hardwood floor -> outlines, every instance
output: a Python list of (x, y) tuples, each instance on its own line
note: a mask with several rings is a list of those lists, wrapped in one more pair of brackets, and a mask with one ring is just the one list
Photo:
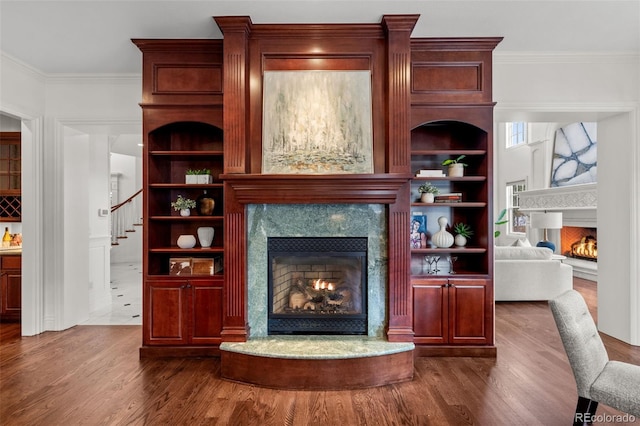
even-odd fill
[[(501, 302), (496, 305), (496, 328), (497, 358), (417, 358), (415, 365), (415, 379), (410, 382), (369, 389), (348, 391), (282, 391), (261, 388), (220, 380), (220, 359), (192, 359), (140, 360), (138, 354), (141, 337), (140, 326), (78, 326), (62, 332), (48, 332), (32, 337), (20, 337), (18, 324), (0, 324), (0, 425), (13, 425), (326, 425), (570, 425), (577, 398), (575, 383), (552, 317), (546, 302)], [(640, 364), (640, 348), (628, 345), (607, 336), (603, 337), (611, 358)], [(595, 284), (576, 278), (575, 286), (593, 307), (595, 299)], [(622, 413), (601, 405), (596, 414), (614, 416)], [(596, 424), (625, 424), (611, 419)]]

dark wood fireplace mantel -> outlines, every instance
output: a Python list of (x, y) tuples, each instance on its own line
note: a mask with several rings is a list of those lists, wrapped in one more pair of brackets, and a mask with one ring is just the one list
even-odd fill
[(298, 204), (333, 203), (392, 204), (396, 202), (398, 190), (409, 180), (410, 176), (399, 174), (336, 175), (277, 175), (255, 174), (227, 174), (220, 176), (234, 192), (236, 201), (241, 204)]

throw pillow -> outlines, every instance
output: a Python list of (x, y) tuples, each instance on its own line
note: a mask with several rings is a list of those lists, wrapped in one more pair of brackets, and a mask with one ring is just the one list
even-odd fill
[(516, 240), (515, 240), (512, 246), (517, 247), (532, 247), (532, 246), (527, 238), (521, 238)]

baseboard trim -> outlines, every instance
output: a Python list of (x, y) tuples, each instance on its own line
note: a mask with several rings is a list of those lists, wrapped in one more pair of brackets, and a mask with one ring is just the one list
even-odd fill
[(435, 346), (417, 345), (414, 351), (415, 357), (472, 357), (497, 358), (497, 346)]

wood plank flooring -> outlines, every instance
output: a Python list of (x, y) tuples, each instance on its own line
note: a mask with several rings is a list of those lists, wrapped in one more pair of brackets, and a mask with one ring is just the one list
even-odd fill
[[(417, 358), (415, 365), (415, 378), (411, 382), (368, 389), (348, 391), (285, 391), (260, 388), (220, 380), (220, 359), (139, 359), (138, 351), (141, 340), (141, 326), (78, 326), (62, 332), (48, 332), (32, 337), (20, 337), (18, 324), (0, 324), (0, 425), (420, 425), (570, 425), (577, 398), (575, 383), (552, 317), (546, 302), (499, 302), (496, 307), (496, 328), (497, 358)], [(603, 337), (611, 358), (640, 364), (640, 348), (628, 345), (607, 336)], [(596, 284), (576, 278), (575, 286), (594, 307)], [(597, 414), (613, 416), (622, 414), (602, 405)], [(621, 424), (613, 418), (596, 424)]]

